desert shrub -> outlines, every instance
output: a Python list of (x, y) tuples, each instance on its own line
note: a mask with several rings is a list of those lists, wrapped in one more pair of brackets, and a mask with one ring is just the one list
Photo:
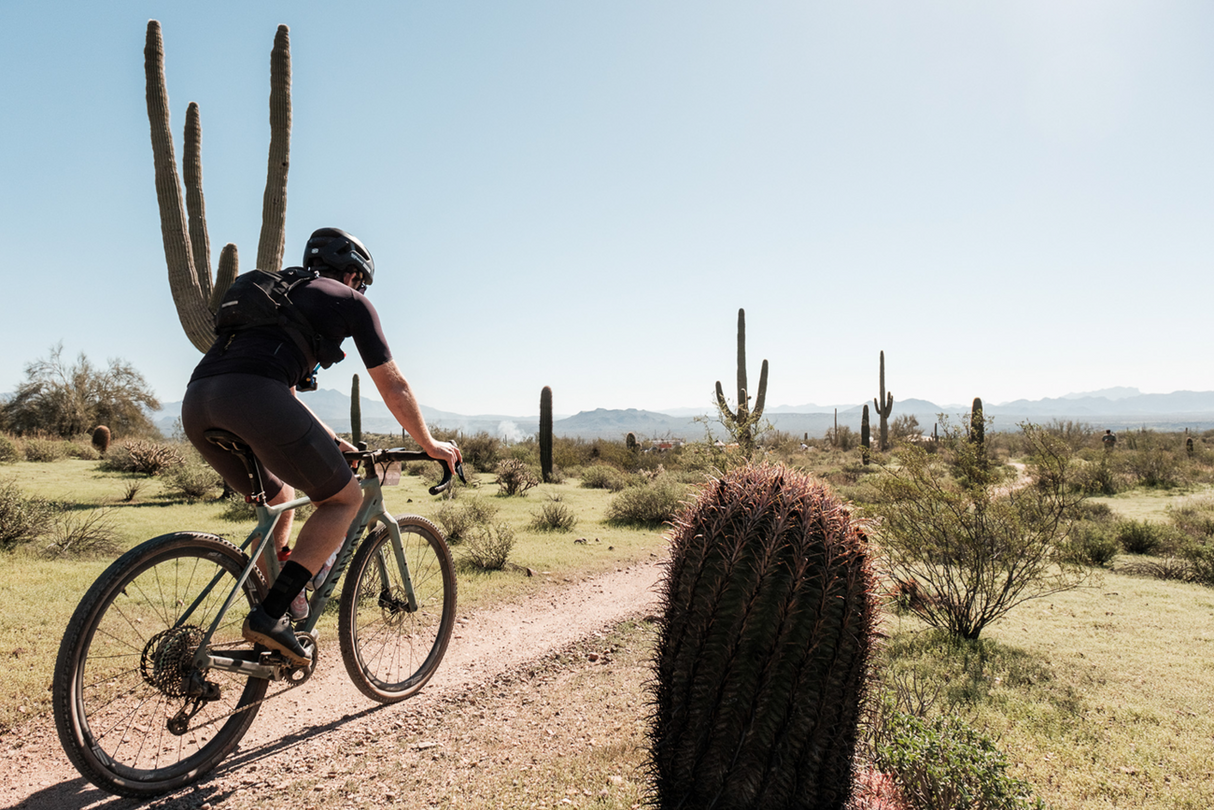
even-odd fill
[(1169, 507), (1168, 512), (1171, 523), (1175, 528), (1192, 538), (1199, 540), (1214, 537), (1214, 497), (1205, 495), (1187, 498)]
[(481, 525), (472, 530), (463, 547), (464, 551), (461, 559), (468, 566), (482, 571), (502, 570), (506, 565), (515, 541), (514, 532), (507, 523)]
[(471, 497), (462, 500), (458, 503), (446, 502), (441, 504), (435, 516), (435, 521), (442, 529), (449, 544), (457, 544), (467, 539), (473, 531), (490, 525), (498, 512), (498, 508), (480, 497)]
[(667, 475), (661, 475), (644, 484), (631, 486), (621, 491), (611, 500), (606, 511), (607, 522), (622, 524), (654, 526), (671, 521), (687, 494), (687, 487)]
[(544, 503), (538, 510), (532, 514), (531, 528), (540, 531), (550, 531), (567, 532), (572, 530), (579, 520), (570, 507), (560, 501), (559, 497), (554, 496)]
[(1099, 457), (1078, 462), (1074, 471), (1073, 484), (1080, 492), (1091, 495), (1114, 495), (1123, 488), (1122, 476), (1118, 474), (1115, 468), (1104, 451), (1099, 451)]
[(170, 493), (178, 495), (191, 502), (203, 499), (221, 486), (222, 480), (211, 466), (200, 460), (192, 460), (169, 467), (162, 476), (165, 488)]
[(1161, 550), (1172, 536), (1166, 526), (1148, 521), (1131, 520), (1118, 521), (1114, 529), (1116, 539), (1127, 553), (1140, 555), (1153, 554)]
[(1133, 560), (1117, 568), (1119, 573), (1153, 578), (1162, 580), (1192, 582), (1192, 570), (1187, 560), (1174, 556), (1156, 558), (1146, 558)]
[(1185, 471), (1180, 461), (1173, 452), (1162, 447), (1152, 446), (1128, 452), (1121, 456), (1122, 462), (1126, 471), (1139, 485), (1151, 488), (1172, 488), (1185, 483)]
[(68, 455), (65, 443), (61, 440), (35, 436), (24, 438), (24, 454), (27, 461), (36, 462), (52, 462), (64, 459)]
[(48, 534), (50, 541), (42, 553), (49, 557), (72, 556), (77, 557), (111, 555), (119, 551), (117, 536), (113, 524), (113, 516), (109, 509), (98, 509), (85, 511), (77, 510), (61, 511), (51, 523)]
[(581, 486), (586, 488), (603, 489), (615, 492), (623, 490), (629, 484), (629, 476), (615, 467), (604, 464), (593, 464), (582, 471)]
[(1066, 555), (1069, 560), (1086, 566), (1101, 567), (1108, 566), (1122, 549), (1122, 545), (1108, 525), (1087, 521), (1081, 521), (1073, 526), (1067, 538)]
[(13, 463), (19, 461), (23, 458), (23, 452), (19, 444), (11, 438), (5, 435), (0, 435), (0, 463)]
[(88, 461), (94, 461), (99, 459), (102, 455), (91, 444), (83, 441), (73, 440), (64, 443), (65, 450), (67, 455), (72, 458)]
[(132, 479), (125, 482), (122, 501), (128, 503), (133, 502), (146, 483), (145, 479)]
[(49, 521), (53, 514), (53, 506), (46, 500), (36, 497), (26, 496), (19, 488), (14, 478), (0, 482), (0, 550), (9, 550), (37, 539), (47, 531)]
[(1189, 571), (1189, 581), (1208, 586), (1214, 586), (1214, 545), (1207, 542), (1200, 542), (1190, 541), (1182, 546), (1178, 555), (1187, 563)]
[(160, 474), (172, 466), (182, 464), (184, 460), (179, 450), (174, 445), (147, 440), (134, 440), (121, 442), (111, 447), (105, 458), (104, 467), (109, 470), (142, 474), (153, 476)]
[(1044, 810), (1045, 803), (1033, 794), (1031, 785), (1010, 775), (1007, 756), (988, 738), (961, 718), (953, 715), (941, 715), (925, 718), (899, 710), (887, 702), (879, 714), (872, 738), (873, 767), (878, 771), (891, 774), (907, 803), (914, 810)]
[(471, 470), (488, 473), (493, 472), (499, 459), (501, 440), (483, 431), (471, 436), (459, 436), (458, 441), (459, 447), (465, 463)]
[(508, 497), (516, 495), (525, 495), (527, 491), (541, 483), (539, 477), (531, 467), (516, 459), (507, 459), (498, 463), (496, 470), (496, 483), (498, 484), (500, 493)]

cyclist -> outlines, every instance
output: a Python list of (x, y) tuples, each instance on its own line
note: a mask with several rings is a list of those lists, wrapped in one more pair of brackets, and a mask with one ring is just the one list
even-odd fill
[[(243, 638), (278, 651), (294, 664), (308, 664), (310, 657), (296, 639), (290, 620), (306, 618), (305, 584), (320, 573), (330, 555), (340, 546), (361, 502), (361, 489), (341, 451), (356, 449), (315, 416), (296, 395), (296, 388), (314, 388), (313, 376), (321, 361), (315, 354), (332, 353), (346, 337), (352, 337), (367, 371), (394, 417), (427, 454), (452, 466), (462, 460), (458, 447), (432, 438), (409, 385), (392, 356), (375, 309), (364, 294), (374, 277), (374, 260), (360, 240), (337, 228), (322, 228), (313, 232), (305, 247), (303, 266), (318, 271), (319, 276), (292, 289), (289, 299), (317, 334), (311, 345), (279, 326), (264, 326), (220, 335), (193, 372), (182, 405), (182, 425), (190, 441), (233, 489), (247, 496), (253, 493), (242, 461), (204, 439), (204, 430), (219, 428), (235, 433), (251, 446), (267, 471), (266, 494), (271, 505), (287, 502), (299, 488), (312, 499), (316, 509), (301, 529), (297, 543), (263, 602), (250, 613), (243, 626)], [(281, 560), (291, 531), (290, 511), (279, 520), (274, 539)]]

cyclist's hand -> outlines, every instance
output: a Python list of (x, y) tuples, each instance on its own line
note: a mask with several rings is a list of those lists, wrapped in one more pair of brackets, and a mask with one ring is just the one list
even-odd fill
[(426, 448), (426, 452), (434, 459), (444, 461), (450, 469), (454, 469), (457, 463), (462, 463), (462, 455), (458, 447), (454, 443), (446, 442), (435, 442), (432, 448)]

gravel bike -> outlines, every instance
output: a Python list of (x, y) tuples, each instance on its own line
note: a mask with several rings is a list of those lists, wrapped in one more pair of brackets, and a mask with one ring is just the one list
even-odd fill
[[(262, 467), (250, 448), (235, 434), (213, 429), (206, 438), (242, 458), (251, 481), (257, 525), (239, 547), (211, 533), (176, 532), (150, 539), (122, 555), (90, 587), (67, 625), (53, 673), (53, 711), (60, 740), (70, 760), (87, 780), (109, 792), (136, 798), (162, 794), (192, 783), (233, 752), (265, 701), (309, 680), (318, 659), (317, 625), (342, 576), (349, 570), (340, 595), (337, 634), (345, 669), (360, 692), (388, 704), (414, 695), (433, 676), (446, 650), (455, 622), (456, 584), (451, 555), (439, 528), (422, 516), (390, 516), (383, 503), (382, 486), (399, 482), (401, 462), (429, 459), (425, 452), (398, 449), (347, 451), (351, 465), (361, 469), (362, 504), (324, 582), (312, 592), (309, 617), (294, 626), (298, 640), (311, 654), (310, 664), (296, 667), (279, 654), (243, 640), (240, 629), (245, 615), (263, 599), (280, 569), (272, 534), (282, 513), (310, 502), (306, 496), (276, 506), (266, 503)], [(451, 484), (453, 471), (444, 462), (444, 478), (429, 491), (436, 496)], [(461, 464), (453, 470), (463, 480)]]

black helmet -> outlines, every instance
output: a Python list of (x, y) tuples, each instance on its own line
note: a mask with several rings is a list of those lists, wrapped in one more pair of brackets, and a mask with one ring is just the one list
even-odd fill
[(322, 228), (313, 232), (305, 247), (303, 267), (307, 268), (315, 264), (323, 264), (339, 272), (353, 271), (361, 273), (365, 283), (369, 285), (373, 282), (374, 262), (370, 253), (359, 239), (338, 228)]

